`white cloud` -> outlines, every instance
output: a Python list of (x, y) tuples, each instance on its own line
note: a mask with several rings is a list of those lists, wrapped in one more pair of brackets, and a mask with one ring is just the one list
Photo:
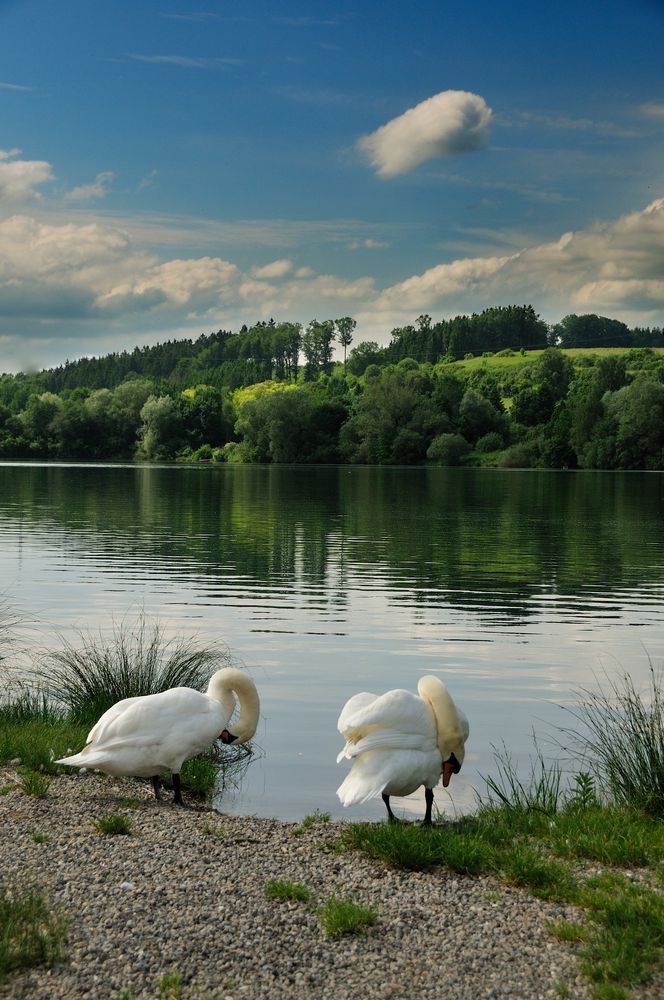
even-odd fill
[(271, 262), (265, 265), (253, 268), (252, 271), (253, 276), (260, 279), (276, 279), (283, 278), (292, 271), (293, 267), (292, 261), (286, 258), (282, 258)]
[(363, 240), (355, 240), (350, 243), (348, 248), (351, 250), (360, 249), (381, 249), (389, 247), (391, 245), (386, 241), (377, 240), (372, 238), (368, 238)]
[(531, 302), (539, 311), (552, 318), (574, 311), (608, 313), (629, 323), (664, 323), (664, 258), (660, 250), (664, 242), (664, 197), (640, 211), (625, 215), (612, 222), (598, 224), (586, 230), (565, 233), (558, 240), (529, 247), (507, 255), (467, 258), (436, 266), (393, 285), (378, 294), (369, 314), (357, 316), (359, 320), (398, 325), (410, 321), (419, 312), (426, 311), (447, 316), (512, 302)]
[(65, 201), (88, 201), (105, 198), (108, 192), (108, 188), (116, 176), (112, 171), (105, 171), (98, 174), (94, 182), (86, 185), (77, 186), (65, 195)]
[(407, 173), (429, 159), (451, 156), (479, 149), (486, 144), (492, 112), (481, 96), (464, 91), (447, 90), (429, 98), (379, 128), (374, 132), (359, 139), (357, 145), (381, 177), (390, 178)]
[(6, 151), (0, 149), (0, 202), (17, 202), (41, 196), (34, 188), (46, 182), (53, 180), (51, 165), (45, 161), (35, 161), (15, 159), (22, 151), (18, 149), (13, 149)]
[(139, 193), (148, 188), (154, 185), (159, 172), (155, 169), (152, 169), (141, 179), (138, 185), (137, 190)]
[(639, 111), (642, 116), (658, 119), (664, 119), (664, 101), (650, 101), (652, 102), (647, 102), (639, 106)]
[(5, 82), (0, 82), (0, 89), (2, 89), (19, 92), (31, 92), (34, 88), (26, 85), (22, 85)]
[(97, 302), (101, 308), (121, 312), (128, 309), (148, 309), (166, 304), (172, 306), (197, 310), (209, 308), (214, 302), (218, 304), (225, 300), (239, 284), (241, 273), (234, 264), (217, 258), (204, 257), (190, 260), (177, 259), (149, 267), (142, 273), (111, 287), (105, 294), (99, 296)]
[(610, 121), (585, 118), (573, 118), (562, 113), (522, 112), (521, 117), (522, 121), (527, 124), (531, 123), (545, 126), (551, 128), (582, 132), (593, 132), (605, 135), (628, 138), (636, 137), (637, 133), (632, 130), (626, 129)]
[(136, 61), (152, 64), (164, 64), (177, 66), (183, 68), (209, 69), (222, 68), (228, 66), (238, 66), (243, 64), (243, 60), (236, 58), (210, 57), (195, 57), (176, 55), (149, 55), (133, 53), (129, 53), (129, 58)]
[[(355, 340), (387, 341), (392, 328), (411, 322), (424, 311), (438, 318), (516, 302), (531, 302), (544, 317), (552, 321), (571, 311), (604, 313), (634, 324), (664, 324), (664, 201), (661, 197), (642, 210), (534, 245), (523, 245), (511, 232), (501, 241), (495, 231), (487, 231), (483, 244), (501, 247), (486, 255), (475, 252), (436, 264), (381, 289), (370, 276), (349, 277), (317, 273), (310, 267), (294, 268), (290, 258), (278, 258), (262, 266), (243, 266), (215, 254), (188, 257), (174, 256), (175, 239), (162, 238), (159, 254), (145, 250), (155, 242), (140, 237), (155, 230), (114, 226), (89, 212), (69, 214), (80, 221), (54, 222), (19, 213), (0, 221), (0, 336), (23, 336), (23, 347), (14, 349), (15, 365), (32, 352), (39, 364), (59, 359), (54, 344), (59, 337), (70, 357), (144, 343), (148, 330), (151, 337), (198, 335), (208, 327), (238, 329), (241, 324), (271, 317), (307, 322), (314, 316), (354, 315), (358, 322)], [(4, 344), (0, 367), (5, 367), (13, 349)], [(12, 162), (15, 151), (0, 158), (0, 167)], [(46, 359), (42, 343), (45, 338), (52, 342)], [(256, 254), (264, 252), (264, 243), (254, 242)], [(339, 243), (335, 230), (328, 235), (331, 244)], [(311, 238), (305, 230), (300, 240)]]

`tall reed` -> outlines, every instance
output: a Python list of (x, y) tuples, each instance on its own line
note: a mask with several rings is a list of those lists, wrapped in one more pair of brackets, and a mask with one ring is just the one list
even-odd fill
[(134, 627), (125, 622), (114, 626), (110, 640), (101, 634), (79, 633), (79, 644), (65, 642), (64, 648), (47, 655), (42, 672), (45, 685), (54, 700), (72, 720), (91, 724), (111, 706), (122, 699), (158, 693), (173, 687), (183, 686), (204, 689), (211, 674), (217, 669), (230, 663), (228, 650), (213, 651), (200, 645), (192, 638), (165, 639), (162, 626), (158, 623), (149, 624), (142, 615)]
[(617, 803), (639, 808), (653, 816), (664, 817), (664, 684), (662, 674), (655, 671), (651, 665), (648, 688), (642, 692), (637, 690), (631, 677), (625, 673), (617, 682), (607, 677), (604, 685), (596, 691), (581, 688), (579, 705), (568, 710), (576, 721), (574, 725), (562, 730), (569, 745), (575, 749), (595, 778), (600, 789)]

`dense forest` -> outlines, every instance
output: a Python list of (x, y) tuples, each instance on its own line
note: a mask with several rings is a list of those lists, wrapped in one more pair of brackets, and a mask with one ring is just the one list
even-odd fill
[[(356, 322), (350, 317), (308, 323), (262, 322), (233, 334), (227, 331), (71, 362), (45, 372), (0, 376), (0, 458), (91, 460), (136, 459), (172, 461), (494, 465), (509, 467), (664, 469), (664, 332), (658, 328), (633, 328), (608, 317), (568, 315), (552, 327), (543, 322), (531, 306), (508, 306), (436, 322), (424, 314), (413, 325), (393, 330), (387, 346), (365, 341), (351, 348)], [(335, 344), (342, 348), (343, 361), (334, 361)]]

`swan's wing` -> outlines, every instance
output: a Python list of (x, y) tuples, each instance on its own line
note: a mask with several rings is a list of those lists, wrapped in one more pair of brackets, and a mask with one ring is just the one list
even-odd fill
[(170, 689), (158, 694), (128, 699), (119, 702), (105, 713), (93, 729), (90, 736), (95, 744), (110, 743), (118, 739), (129, 740), (162, 740), (175, 729), (188, 730), (195, 734), (211, 725), (213, 729), (225, 725), (224, 714), (219, 703), (192, 689), (183, 687)]
[(435, 750), (435, 733), (406, 733), (391, 729), (374, 728), (355, 742), (348, 741), (337, 757), (337, 764), (344, 759), (354, 759), (371, 750), (396, 751), (425, 751), (430, 752)]
[(107, 710), (97, 721), (87, 736), (87, 743), (97, 741), (112, 721), (125, 710), (130, 705), (140, 700), (140, 696), (124, 699), (116, 703)]
[(420, 697), (402, 689), (395, 689), (377, 697), (361, 694), (351, 698), (342, 711), (338, 724), (339, 730), (348, 742), (355, 743), (373, 729), (378, 728), (392, 730), (401, 733), (411, 733), (427, 735), (435, 731), (435, 723), (431, 708)]
[(342, 710), (338, 719), (337, 728), (343, 735), (349, 726), (349, 719), (353, 718), (358, 713), (367, 708), (380, 697), (369, 692), (362, 692), (353, 696), (347, 701)]

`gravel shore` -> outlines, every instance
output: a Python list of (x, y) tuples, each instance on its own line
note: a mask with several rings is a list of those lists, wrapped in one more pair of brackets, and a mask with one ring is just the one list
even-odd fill
[[(50, 969), (25, 970), (5, 984), (3, 993), (19, 1000), (157, 998), (162, 977), (176, 969), (182, 977), (182, 998), (229, 1000), (275, 998), (466, 1000), (560, 998), (562, 982), (573, 999), (589, 995), (578, 973), (572, 946), (557, 941), (546, 932), (546, 921), (573, 914), (564, 907), (539, 901), (488, 878), (461, 877), (442, 871), (426, 874), (397, 871), (358, 856), (329, 850), (342, 824), (318, 824), (296, 834), (297, 824), (216, 813), (198, 805), (183, 809), (153, 801), (148, 783), (89, 775), (54, 778), (45, 799), (30, 798), (17, 789), (0, 797), (0, 878), (10, 884), (40, 886), (69, 919), (66, 961)], [(378, 923), (364, 934), (326, 939), (315, 908), (334, 894), (378, 907)], [(311, 903), (267, 901), (263, 888), (271, 878), (306, 883), (313, 894)], [(113, 811), (130, 816), (133, 830), (129, 836), (101, 836), (93, 822)], [(7, 768), (0, 773), (0, 784), (8, 785), (17, 775)], [(34, 833), (48, 836), (48, 841), (36, 843)]]

